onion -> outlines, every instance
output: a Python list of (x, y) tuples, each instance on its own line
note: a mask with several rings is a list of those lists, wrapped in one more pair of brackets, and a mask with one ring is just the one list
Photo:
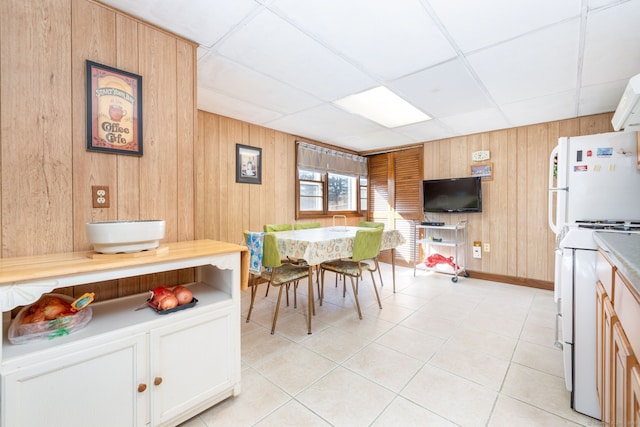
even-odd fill
[(171, 293), (167, 293), (162, 297), (159, 300), (157, 304), (158, 310), (162, 311), (174, 308), (178, 305), (178, 300), (175, 295)]
[(171, 292), (167, 287), (163, 286), (160, 286), (155, 288), (151, 291), (152, 295), (151, 299), (152, 303), (156, 305), (157, 306), (159, 305), (159, 301), (165, 296), (169, 294), (171, 294)]
[(193, 295), (191, 290), (184, 286), (178, 285), (173, 290), (173, 292), (176, 297), (178, 301), (178, 305), (182, 305), (187, 304), (191, 302), (193, 298)]

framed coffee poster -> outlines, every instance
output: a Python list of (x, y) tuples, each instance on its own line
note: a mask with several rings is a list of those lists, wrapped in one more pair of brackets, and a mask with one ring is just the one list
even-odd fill
[(142, 137), (142, 80), (141, 76), (96, 63), (88, 60), (86, 64), (87, 88), (87, 150), (142, 156), (143, 152)]

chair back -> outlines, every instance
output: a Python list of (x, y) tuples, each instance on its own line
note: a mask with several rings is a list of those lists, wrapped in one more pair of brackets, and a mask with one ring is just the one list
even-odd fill
[(258, 275), (262, 272), (264, 249), (264, 232), (256, 232), (244, 231), (245, 242), (248, 248), (250, 256), (249, 271), (251, 274)]
[(262, 261), (262, 266), (269, 268), (276, 268), (281, 266), (282, 264), (276, 236), (272, 233), (264, 233), (264, 245)]
[(288, 231), (293, 230), (293, 228), (291, 224), (265, 224), (264, 227), (264, 232), (271, 232)]
[(385, 224), (381, 222), (361, 221), (358, 225), (359, 227), (376, 228), (382, 227), (383, 229)]
[(355, 238), (352, 259), (354, 261), (358, 261), (376, 258), (379, 254), (382, 240), (383, 228), (380, 227), (364, 230), (357, 230)]
[(322, 223), (318, 222), (309, 222), (307, 223), (298, 223), (294, 224), (294, 230), (311, 229), (316, 228), (320, 228)]

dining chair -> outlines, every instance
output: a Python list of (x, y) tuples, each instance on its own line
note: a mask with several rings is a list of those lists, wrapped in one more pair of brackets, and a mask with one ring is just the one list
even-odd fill
[[(276, 237), (273, 233), (257, 233), (245, 232), (246, 239), (250, 254), (250, 272), (260, 272), (256, 279), (261, 278), (267, 281), (267, 285), (272, 285), (280, 288), (274, 314), (272, 323), (271, 334), (274, 334), (280, 306), (283, 288), (287, 289), (287, 303), (289, 286), (294, 284), (294, 301), (297, 301), (296, 291), (299, 280), (309, 276), (308, 266), (299, 266), (287, 263), (282, 263)], [(252, 288), (251, 301), (247, 319), (248, 323), (252, 311), (255, 299), (255, 290), (260, 281), (258, 280)], [(254, 242), (259, 239), (254, 235), (262, 235), (262, 247)], [(294, 302), (294, 307), (298, 304)]]
[(288, 231), (293, 230), (293, 226), (290, 224), (265, 224), (263, 227), (264, 232), (271, 232)]
[[(293, 230), (293, 226), (290, 224), (283, 223), (281, 224), (265, 224), (263, 227), (263, 231), (266, 232), (271, 232), (288, 231)], [(268, 296), (269, 288), (270, 290), (270, 285), (267, 285), (267, 287), (265, 293), (265, 297)], [(287, 262), (292, 261), (287, 259), (283, 259), (282, 262)]]
[[(359, 318), (363, 319), (358, 297), (358, 281), (362, 276), (364, 271), (369, 271), (371, 275), (373, 286), (380, 310), (382, 307), (373, 272), (378, 268), (378, 257), (382, 238), (383, 228), (378, 227), (367, 230), (357, 230), (353, 247), (353, 253), (351, 259), (342, 259), (325, 262), (320, 265), (321, 271), (321, 282), (320, 303), (324, 296), (324, 277), (326, 271), (331, 271), (337, 274), (348, 276), (350, 279)], [(376, 268), (373, 268), (366, 260), (371, 260)], [(346, 283), (343, 289), (343, 298), (346, 294)]]
[(381, 227), (384, 228), (385, 224), (381, 222), (364, 221), (360, 221), (358, 225), (358, 227), (377, 228)]
[[(358, 225), (359, 227), (374, 228), (384, 228), (385, 224), (381, 222), (365, 221), (360, 221)], [(376, 268), (378, 271), (379, 276), (380, 280), (380, 286), (382, 287), (384, 286), (382, 277), (380, 269)]]
[(306, 223), (298, 223), (294, 224), (294, 230), (300, 230), (307, 229), (320, 228), (322, 223), (318, 222), (308, 222)]

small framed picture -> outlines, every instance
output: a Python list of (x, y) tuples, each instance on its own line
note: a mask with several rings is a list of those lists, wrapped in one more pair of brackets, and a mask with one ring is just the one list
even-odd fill
[(471, 165), (470, 167), (471, 177), (480, 177), (484, 180), (493, 180), (493, 163), (489, 162), (487, 163), (480, 163)]
[(142, 137), (142, 80), (141, 76), (96, 63), (91, 61), (86, 61), (87, 97), (87, 150), (142, 156), (143, 152)]
[(261, 177), (262, 173), (261, 162), (261, 155), (262, 149), (257, 147), (253, 147), (236, 143), (236, 182), (240, 183), (261, 184)]

